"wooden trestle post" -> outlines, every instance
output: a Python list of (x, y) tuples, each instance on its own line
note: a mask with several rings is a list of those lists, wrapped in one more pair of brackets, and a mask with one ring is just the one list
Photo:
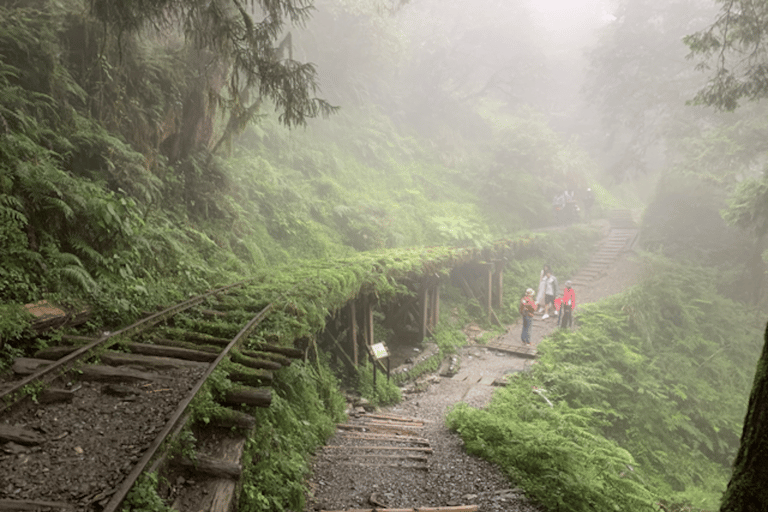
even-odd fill
[(495, 270), (494, 277), (496, 292), (494, 305), (498, 308), (503, 308), (503, 284), (504, 262), (503, 260), (497, 260), (494, 262)]
[(359, 366), (358, 355), (358, 351), (357, 334), (358, 328), (357, 326), (356, 299), (352, 299), (349, 304), (350, 322), (350, 327), (349, 332), (350, 342), (352, 350), (352, 359), (354, 366)]
[(426, 280), (422, 283), (419, 300), (420, 310), (420, 317), (419, 336), (421, 342), (428, 336), (429, 332), (428, 328), (429, 326), (428, 318), (429, 302), (429, 289)]

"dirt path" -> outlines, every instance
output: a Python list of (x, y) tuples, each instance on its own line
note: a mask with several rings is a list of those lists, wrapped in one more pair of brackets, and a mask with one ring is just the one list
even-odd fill
[[(493, 381), (507, 373), (524, 370), (532, 361), (471, 343), (460, 352), (460, 371), (450, 379), (432, 376), (425, 391), (405, 397), (403, 402), (382, 412), (394, 415), (428, 420), (418, 435), (429, 440), (433, 453), (427, 457), (427, 470), (422, 470), (338, 463), (340, 450), (322, 450), (313, 463), (310, 485), (312, 492), (304, 511), (386, 508), (435, 507), (477, 504), (482, 512), (537, 511), (519, 489), (511, 488), (505, 476), (493, 465), (463, 452), (461, 439), (443, 425), (446, 411), (457, 402), (465, 402), (474, 407), (482, 407), (488, 403), (494, 390)], [(639, 269), (632, 256), (624, 255), (614, 262), (605, 276), (576, 291), (578, 304), (592, 302), (619, 292), (636, 281)], [(555, 319), (543, 320), (538, 315), (533, 323), (532, 344), (536, 345), (556, 328)], [(511, 326), (503, 337), (519, 345), (521, 322)], [(344, 440), (333, 438), (328, 444), (343, 444)]]

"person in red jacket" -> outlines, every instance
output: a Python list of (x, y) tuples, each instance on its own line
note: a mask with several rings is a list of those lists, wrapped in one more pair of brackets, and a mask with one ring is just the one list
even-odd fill
[(523, 319), (523, 327), (521, 335), (521, 339), (524, 344), (530, 345), (530, 333), (533, 317), (537, 307), (534, 298), (534, 291), (532, 288), (528, 288), (524, 297), (520, 300), (519, 311)]
[(572, 287), (572, 281), (568, 280), (565, 284), (563, 292), (563, 296), (560, 300), (559, 323), (560, 327), (571, 327), (573, 322), (572, 313), (576, 306), (576, 301), (575, 292)]

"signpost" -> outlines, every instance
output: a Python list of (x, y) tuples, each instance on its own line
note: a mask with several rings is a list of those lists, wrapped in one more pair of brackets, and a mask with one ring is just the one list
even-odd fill
[(387, 358), (387, 382), (389, 382), (390, 376), (390, 365), (389, 352), (384, 342), (378, 343), (368, 346), (370, 355), (373, 362), (373, 380), (374, 396), (376, 393), (376, 386), (377, 366), (376, 362), (381, 359)]

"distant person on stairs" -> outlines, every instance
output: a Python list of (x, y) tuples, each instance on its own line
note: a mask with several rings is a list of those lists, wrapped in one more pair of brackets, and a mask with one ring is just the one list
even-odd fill
[(533, 299), (535, 291), (531, 288), (527, 288), (525, 296), (520, 301), (519, 311), (523, 319), (523, 326), (521, 335), (521, 339), (524, 344), (530, 345), (530, 332), (533, 318), (536, 308), (536, 304)]
[(544, 315), (542, 316), (542, 320), (547, 320), (550, 316), (550, 309), (554, 315), (554, 300), (556, 295), (558, 295), (558, 287), (559, 289), (557, 278), (552, 274), (550, 269), (548, 269), (545, 275), (545, 306)]
[(572, 287), (572, 281), (566, 280), (563, 292), (563, 297), (560, 299), (559, 326), (563, 328), (571, 327), (573, 322), (572, 313), (575, 308), (576, 304), (575, 292)]

